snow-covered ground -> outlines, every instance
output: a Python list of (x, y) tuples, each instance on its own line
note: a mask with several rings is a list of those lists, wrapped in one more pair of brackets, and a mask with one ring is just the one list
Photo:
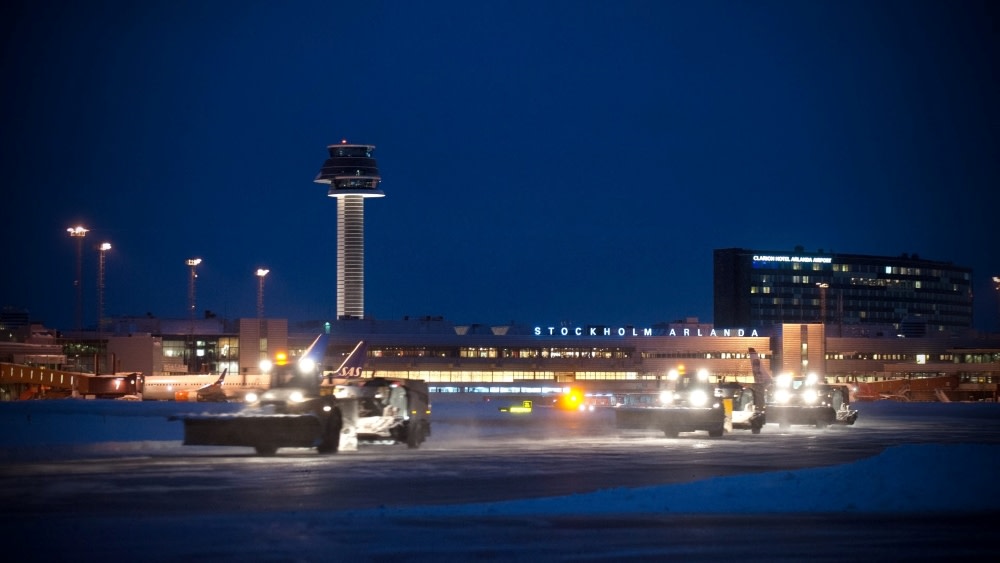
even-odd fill
[[(911, 443), (892, 447), (874, 456), (844, 465), (789, 471), (776, 471), (738, 475), (670, 485), (626, 489), (616, 488), (566, 496), (474, 504), (388, 507), (346, 513), (308, 516), (309, 521), (378, 522), (386, 534), (391, 522), (468, 521), (526, 519), (530, 522), (543, 517), (595, 517), (621, 519), (692, 514), (739, 514), (783, 515), (845, 514), (864, 518), (929, 513), (944, 515), (997, 514), (1000, 498), (994, 484), (1000, 464), (1000, 446), (995, 443)], [(167, 403), (133, 403), (117, 401), (66, 401), (0, 404), (0, 460), (7, 463), (80, 455), (112, 455), (165, 445), (176, 446), (183, 436), (181, 424), (165, 421), (169, 415), (205, 411), (204, 405)], [(256, 514), (251, 518), (238, 514), (205, 517), (214, 533), (269, 526), (266, 515)], [(470, 414), (496, 418), (496, 408), (443, 401), (435, 404), (435, 415), (446, 419), (454, 410), (471, 409)], [(302, 557), (302, 541), (291, 541), (287, 553), (274, 544), (266, 559), (293, 560)], [(1000, 414), (1000, 405), (967, 405), (971, 416), (995, 421)], [(943, 405), (941, 409), (943, 424), (963, 405)], [(492, 528), (480, 524), (475, 531), (479, 545)], [(389, 548), (380, 552), (390, 559), (405, 557)], [(231, 405), (211, 406), (213, 411), (239, 408)], [(159, 519), (157, 526), (169, 526), (169, 520)], [(234, 548), (228, 555), (241, 554), (255, 558)], [(445, 551), (456, 558), (462, 551)]]
[[(627, 491), (615, 489), (564, 497), (485, 504), (395, 509), (394, 514), (423, 515), (522, 515), (534, 513), (597, 514), (632, 512), (841, 512), (895, 512), (996, 510), (999, 496), (966, 485), (993, 481), (1000, 467), (1000, 445), (966, 444), (920, 444), (893, 446), (875, 457), (840, 466), (790, 471), (769, 472)], [(0, 404), (0, 461), (54, 457), (132, 454), (176, 444), (183, 438), (183, 425), (166, 419), (176, 414), (236, 411), (241, 406), (150, 402), (60, 400)], [(435, 417), (444, 419), (459, 410), (465, 417), (508, 418), (492, 406), (440, 401), (435, 403)], [(983, 404), (963, 405), (949, 404), (938, 407), (942, 416), (964, 407), (978, 410), (978, 416), (1000, 415), (1000, 405)], [(937, 483), (934, 495), (910, 494), (928, 483)], [(828, 494), (830, 490), (848, 489), (852, 491), (850, 496)], [(712, 498), (727, 499), (723, 502), (711, 502)], [(895, 410), (907, 408), (893, 403)], [(919, 405), (924, 413), (930, 405)]]

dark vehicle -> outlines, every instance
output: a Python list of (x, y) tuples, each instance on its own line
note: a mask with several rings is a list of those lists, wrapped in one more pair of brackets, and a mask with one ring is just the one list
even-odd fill
[(252, 446), (259, 455), (272, 455), (281, 447), (315, 447), (319, 453), (333, 453), (343, 449), (356, 449), (358, 441), (377, 443), (405, 443), (412, 448), (418, 447), (430, 434), (430, 405), (427, 383), (421, 380), (357, 377), (361, 372), (365, 351), (364, 342), (359, 343), (337, 370), (323, 375), (314, 358), (324, 358), (327, 335), (320, 335), (298, 362), (276, 366), (271, 377), (271, 387), (258, 397), (247, 396), (247, 407), (238, 413), (221, 415), (197, 415), (171, 418), (184, 421), (184, 445)]
[(845, 385), (821, 383), (816, 375), (794, 376), (784, 374), (776, 377), (774, 383), (768, 388), (765, 411), (768, 423), (776, 423), (783, 427), (794, 425), (811, 425), (820, 428), (835, 424), (853, 425), (857, 418), (859, 412), (850, 408), (849, 388)]
[(666, 388), (653, 400), (627, 402), (616, 408), (616, 423), (619, 429), (647, 429), (660, 430), (668, 437), (677, 437), (680, 432), (707, 431), (710, 437), (721, 437), (724, 432), (736, 429), (748, 429), (755, 434), (759, 433), (765, 421), (762, 409), (762, 399), (752, 387), (745, 387), (737, 383), (725, 383), (718, 385), (710, 383), (707, 373), (702, 372), (695, 376), (678, 375), (671, 371)]
[(247, 407), (238, 413), (221, 415), (195, 415), (183, 417), (185, 445), (220, 445), (253, 447), (259, 455), (273, 455), (279, 447), (315, 447), (319, 453), (334, 453), (339, 449), (341, 432), (344, 424), (342, 406), (333, 395), (320, 394), (320, 378), (315, 369), (299, 369), (295, 366), (286, 365), (277, 367), (272, 377), (272, 387), (261, 394), (257, 401), (248, 403)]

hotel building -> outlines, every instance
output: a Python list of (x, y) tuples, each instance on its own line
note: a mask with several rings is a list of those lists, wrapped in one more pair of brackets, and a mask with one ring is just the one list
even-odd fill
[(716, 327), (736, 326), (771, 327), (786, 323), (818, 323), (832, 327), (837, 335), (859, 335), (897, 334), (906, 336), (941, 335), (960, 335), (972, 328), (973, 314), (972, 269), (948, 262), (925, 260), (914, 254), (891, 257), (825, 252), (806, 252), (800, 247), (791, 252), (732, 248), (714, 250), (714, 323)]

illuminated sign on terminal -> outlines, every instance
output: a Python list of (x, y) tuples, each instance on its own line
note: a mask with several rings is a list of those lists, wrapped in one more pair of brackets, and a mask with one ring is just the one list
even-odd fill
[(801, 263), (832, 263), (832, 257), (818, 257), (791, 255), (753, 255), (753, 261), (766, 262), (778, 262)]
[(657, 336), (682, 337), (760, 337), (756, 329), (747, 330), (742, 328), (731, 329), (673, 328), (667, 329), (639, 328), (631, 326), (619, 327), (592, 326), (586, 327), (544, 327), (536, 326), (533, 330), (534, 336), (561, 336), (592, 337), (653, 337)]

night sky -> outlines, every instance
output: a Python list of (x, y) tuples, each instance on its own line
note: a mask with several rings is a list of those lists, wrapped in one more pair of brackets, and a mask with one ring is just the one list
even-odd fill
[(99, 242), (108, 241), (104, 314), (185, 318), (188, 304), (188, 258), (200, 257), (196, 308), (228, 319), (257, 315), (257, 267), (270, 268), (263, 292), (267, 317), (332, 320), (336, 311), (336, 203), (314, 179), (334, 142), (374, 144), (386, 198), (366, 201), (366, 313), (380, 319), (433, 315), (459, 323), (551, 325), (560, 322), (645, 325), (689, 317), (712, 322), (712, 252), (718, 248), (825, 251), (892, 256), (908, 253), (974, 268), (977, 329), (998, 330), (998, 302), (990, 278), (1000, 273), (996, 216), (1000, 210), (999, 13), (993, 2), (849, 1), (671, 2), (667, 1), (357, 2), (15, 0), (0, 8), (4, 257), (0, 305), (29, 309), (32, 319), (62, 330), (74, 328), (76, 248), (65, 229), (80, 223), (91, 230), (84, 242), (84, 326), (96, 325)]

